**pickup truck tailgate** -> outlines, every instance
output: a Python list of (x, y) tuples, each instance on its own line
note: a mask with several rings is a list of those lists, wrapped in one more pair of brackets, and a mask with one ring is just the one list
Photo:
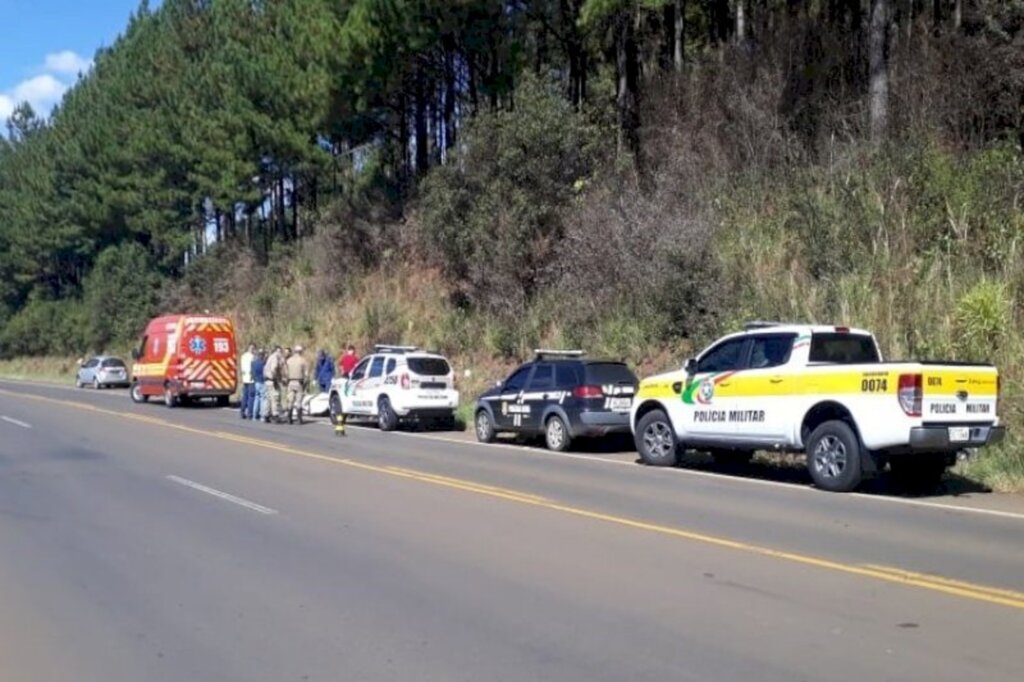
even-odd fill
[(922, 417), (925, 422), (992, 423), (996, 421), (998, 390), (998, 374), (996, 368), (991, 366), (949, 365), (925, 365), (923, 369), (922, 386), (923, 392)]

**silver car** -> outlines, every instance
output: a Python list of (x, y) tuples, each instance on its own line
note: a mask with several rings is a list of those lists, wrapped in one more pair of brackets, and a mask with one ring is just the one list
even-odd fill
[(87, 385), (97, 389), (104, 387), (117, 386), (128, 386), (130, 382), (129, 371), (122, 359), (110, 356), (94, 356), (78, 367), (76, 378), (76, 386), (80, 388)]

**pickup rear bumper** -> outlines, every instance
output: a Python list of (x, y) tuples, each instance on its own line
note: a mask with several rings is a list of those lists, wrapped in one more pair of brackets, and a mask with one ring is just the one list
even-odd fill
[(950, 452), (968, 448), (975, 448), (1000, 442), (1005, 437), (1006, 429), (1001, 426), (980, 425), (970, 427), (970, 438), (966, 441), (950, 441), (950, 427), (944, 426), (924, 426), (911, 428), (910, 433), (909, 450), (916, 452)]

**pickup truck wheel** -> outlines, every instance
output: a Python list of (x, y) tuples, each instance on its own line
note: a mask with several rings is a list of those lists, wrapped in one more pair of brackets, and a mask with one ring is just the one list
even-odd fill
[(331, 392), (329, 399), (329, 415), (332, 425), (337, 426), (342, 419), (342, 407), (340, 399), (337, 393)]
[(398, 417), (393, 410), (387, 397), (383, 397), (379, 399), (378, 408), (378, 424), (381, 431), (394, 431), (398, 425)]
[(861, 460), (861, 447), (858, 438), (849, 425), (841, 421), (828, 421), (817, 427), (812, 433), (806, 446), (807, 467), (815, 486), (831, 492), (849, 492), (860, 484), (862, 479)]
[(914, 493), (925, 493), (934, 491), (938, 487), (947, 467), (945, 457), (927, 457), (903, 456), (890, 459), (889, 466), (892, 479), (896, 486), (903, 490)]
[(653, 410), (640, 419), (636, 429), (635, 444), (642, 460), (646, 464), (653, 466), (675, 466), (678, 462), (677, 444), (674, 430), (670, 421), (665, 412), (658, 410)]
[(547, 448), (552, 451), (558, 452), (562, 452), (568, 449), (571, 439), (567, 428), (563, 420), (557, 416), (551, 416), (547, 421), (545, 425), (545, 443)]
[(484, 443), (490, 443), (494, 441), (496, 437), (496, 433), (493, 422), (489, 413), (484, 409), (480, 409), (475, 416), (475, 430), (478, 441)]

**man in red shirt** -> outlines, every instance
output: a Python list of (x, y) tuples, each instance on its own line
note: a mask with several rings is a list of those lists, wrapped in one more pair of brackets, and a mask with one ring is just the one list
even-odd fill
[(359, 361), (359, 358), (356, 353), (353, 345), (349, 345), (338, 361), (339, 374), (344, 377), (349, 377)]

